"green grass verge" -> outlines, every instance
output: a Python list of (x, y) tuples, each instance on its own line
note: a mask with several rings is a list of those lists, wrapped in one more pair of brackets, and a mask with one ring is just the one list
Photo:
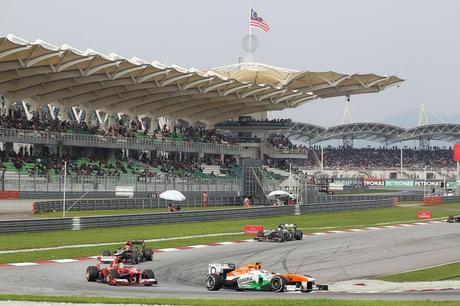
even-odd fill
[[(355, 211), (328, 213), (318, 213), (304, 214), (300, 216), (286, 216), (252, 219), (237, 219), (209, 222), (182, 223), (155, 225), (149, 225), (109, 228), (98, 228), (75, 231), (66, 230), (39, 232), (32, 233), (0, 234), (0, 250), (10, 250), (47, 247), (83, 244), (93, 244), (107, 242), (117, 242), (132, 239), (155, 239), (219, 233), (233, 233), (242, 232), (244, 225), (251, 224), (263, 225), (268, 228), (276, 227), (279, 223), (296, 223), (307, 233), (321, 230), (334, 229), (341, 229), (372, 226), (392, 222), (410, 222), (416, 220), (416, 212), (422, 210), (430, 210), (434, 218), (447, 216), (458, 212), (460, 208), (460, 203), (448, 204), (432, 207), (402, 207), (378, 209), (363, 211)], [(28, 261), (55, 258), (56, 254), (66, 257), (67, 253), (58, 253), (62, 250), (53, 250), (51, 251), (24, 253)], [(156, 242), (151, 244), (154, 248), (165, 247), (171, 247), (202, 243), (194, 238), (185, 240), (174, 240), (162, 243)], [(81, 248), (69, 249), (73, 257), (94, 255), (99, 253), (88, 253), (99, 249), (88, 250)], [(12, 254), (0, 254), (0, 263), (12, 262)], [(208, 243), (224, 241), (224, 237), (206, 237)], [(18, 253), (14, 257), (14, 262), (18, 262), (18, 256), (23, 256)], [(231, 236), (231, 241), (239, 238), (236, 236)]]
[[(108, 215), (135, 214), (161, 213), (168, 212), (167, 208), (141, 208), (139, 209), (123, 209), (101, 210), (73, 211), (66, 212), (66, 217), (81, 217), (85, 216)], [(182, 207), (182, 211), (211, 210), (221, 209), (242, 208), (242, 204), (241, 206), (218, 206), (208, 207), (205, 209), (201, 207)], [(39, 218), (58, 218), (62, 217), (62, 211), (58, 212), (39, 213), (34, 215), (34, 217)]]
[[(105, 250), (109, 250), (113, 251), (123, 246), (123, 244), (119, 245), (100, 246), (90, 247), (56, 249), (44, 251), (24, 252), (5, 254), (0, 254), (0, 263), (28, 262), (38, 260), (45, 260), (60, 259), (93, 256), (101, 253)], [(211, 237), (201, 237), (197, 238), (162, 241), (151, 243), (146, 243), (146, 246), (157, 249), (162, 248), (171, 248), (175, 247), (193, 245), (213, 243), (217, 242), (238, 240), (251, 238), (250, 236), (244, 235), (223, 235), (225, 236)]]
[(395, 274), (377, 277), (374, 279), (396, 282), (408, 282), (431, 281), (458, 280), (460, 280), (460, 262), (448, 264), (430, 268), (423, 269), (415, 271)]
[(139, 304), (150, 305), (154, 304), (161, 305), (200, 305), (207, 306), (220, 305), (225, 306), (229, 305), (268, 306), (294, 306), (299, 305), (322, 306), (330, 306), (334, 305), (343, 306), (410, 306), (429, 305), (433, 306), (444, 305), (458, 305), (458, 301), (391, 301), (381, 300), (377, 301), (373, 300), (343, 300), (321, 299), (307, 299), (303, 300), (299, 299), (247, 299), (241, 300), (233, 299), (192, 299), (170, 298), (134, 298), (130, 297), (126, 298), (100, 297), (60, 296), (32, 295), (0, 295), (0, 300), (21, 301), (46, 302), (81, 303), (131, 304)]

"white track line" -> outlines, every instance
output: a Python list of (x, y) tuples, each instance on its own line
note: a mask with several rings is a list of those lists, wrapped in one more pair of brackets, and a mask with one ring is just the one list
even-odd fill
[(10, 265), (18, 267), (26, 266), (30, 266), (39, 265), (38, 263), (28, 262), (24, 262), (20, 263), (12, 263), (8, 265)]
[(79, 260), (73, 259), (59, 259), (55, 260), (50, 260), (57, 263), (65, 263), (76, 262)]
[[(18, 253), (23, 252), (30, 252), (43, 251), (59, 249), (77, 248), (90, 247), (100, 246), (121, 245), (125, 245), (126, 241), (120, 242), (99, 243), (93, 244), (82, 244), (74, 245), (58, 246), (42, 248), (25, 249), (13, 250), (0, 251), (0, 254)], [(242, 232), (234, 232), (232, 233), (226, 233), (208, 234), (189, 236), (176, 237), (164, 238), (153, 239), (143, 240), (146, 242), (154, 242), (167, 241), (187, 239), (195, 238), (210, 237), (226, 236), (233, 235), (238, 235), (245, 234)]]

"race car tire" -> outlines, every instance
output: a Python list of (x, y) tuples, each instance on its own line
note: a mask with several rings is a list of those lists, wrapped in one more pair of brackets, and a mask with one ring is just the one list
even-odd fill
[(292, 240), (292, 234), (289, 232), (287, 231), (283, 233), (282, 234), (285, 241), (289, 241)]
[(270, 290), (274, 292), (283, 292), (286, 284), (288, 283), (288, 280), (281, 276), (277, 275), (273, 277), (272, 278), (270, 281)]
[(88, 266), (88, 267), (86, 271), (86, 277), (87, 281), (96, 281), (99, 276), (99, 271), (98, 273), (97, 267), (93, 266)]
[(113, 279), (119, 278), (119, 275), (117, 271), (115, 270), (109, 270), (106, 276), (105, 281), (110, 284)]
[[(143, 271), (142, 275), (143, 279), (154, 279), (155, 277), (154, 273), (151, 269), (147, 269)], [(148, 285), (146, 286), (151, 286), (152, 284)]]
[(144, 255), (145, 261), (152, 261), (153, 259), (153, 250), (149, 248), (150, 249), (145, 249), (144, 251)]
[(303, 236), (303, 232), (301, 231), (295, 231), (295, 239), (298, 240), (302, 240)]
[(104, 250), (102, 254), (104, 256), (112, 256), (112, 252), (108, 250)]
[(131, 263), (134, 264), (138, 264), (139, 262), (140, 261), (137, 253), (132, 253), (130, 259)]
[(280, 243), (281, 242), (284, 242), (285, 240), (285, 236), (283, 232), (279, 232), (278, 234)]
[(147, 269), (143, 271), (143, 277), (146, 278), (155, 278), (155, 276), (153, 270), (149, 269)]
[(216, 291), (222, 288), (222, 285), (223, 281), (221, 276), (217, 274), (208, 274), (205, 279), (205, 285), (208, 291)]

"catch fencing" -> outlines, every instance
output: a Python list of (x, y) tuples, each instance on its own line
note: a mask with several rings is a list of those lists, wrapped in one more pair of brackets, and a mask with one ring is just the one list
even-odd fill
[[(118, 198), (96, 199), (66, 200), (65, 211), (77, 211), (100, 210), (136, 209), (161, 208), (165, 208), (173, 202), (160, 199), (158, 195), (142, 198)], [(242, 206), (242, 198), (239, 196), (211, 196), (207, 195), (207, 206), (213, 207), (224, 206)], [(63, 207), (63, 200), (53, 200), (49, 201), (38, 201), (34, 202), (33, 211), (35, 213), (44, 213), (49, 212), (62, 211)], [(187, 197), (185, 201), (174, 203), (175, 207), (179, 205), (183, 208), (196, 207), (201, 207), (202, 203), (201, 196), (190, 196), (192, 197)]]
[(320, 203), (339, 202), (348, 201), (371, 200), (382, 200), (392, 198), (397, 198), (399, 202), (404, 201), (422, 201), (424, 197), (423, 193), (390, 193), (388, 194), (379, 195), (377, 194), (373, 194), (365, 195), (367, 194), (351, 195), (319, 195), (313, 196), (313, 201), (316, 203)]
[[(241, 188), (241, 179), (237, 178), (220, 177), (212, 178), (200, 178), (192, 177), (188, 178), (170, 177), (165, 177), (138, 178), (134, 176), (115, 177), (111, 176), (79, 176), (69, 175), (66, 179), (66, 191), (70, 192), (93, 191), (114, 191), (117, 186), (133, 186), (135, 191), (161, 192), (172, 189), (183, 192), (192, 191), (205, 191), (209, 192), (214, 191), (239, 191)], [(63, 176), (40, 176), (16, 175), (14, 176), (5, 176), (1, 182), (2, 190), (8, 190), (42, 192), (62, 192), (64, 189), (64, 180)]]
[[(20, 232), (54, 230), (64, 229), (69, 230), (78, 230), (86, 228), (105, 227), (110, 227), (115, 226), (120, 227), (134, 225), (147, 225), (173, 223), (196, 222), (243, 219), (289, 215), (293, 215), (295, 210), (295, 206), (285, 206), (277, 207), (269, 206), (267, 207), (243, 208), (190, 211), (186, 211), (178, 213), (165, 213), (143, 214), (99, 216), (89, 217), (59, 218), (16, 220), (0, 221), (0, 233), (13, 232)], [(394, 199), (384, 199), (386, 200), (368, 201), (360, 201), (345, 203), (323, 203), (304, 205), (300, 207), (302, 213), (335, 211), (358, 210), (363, 210), (377, 208), (389, 207), (393, 205)]]

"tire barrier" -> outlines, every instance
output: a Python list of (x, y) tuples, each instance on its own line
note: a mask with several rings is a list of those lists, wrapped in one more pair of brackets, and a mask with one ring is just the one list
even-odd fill
[(445, 203), (460, 202), (460, 196), (448, 196), (444, 197), (438, 196), (425, 196), (423, 200), (425, 206), (436, 205), (442, 204)]
[(20, 197), (20, 192), (18, 191), (8, 191), (4, 190), (6, 191), (0, 191), (0, 199), (19, 199)]
[[(175, 223), (198, 222), (266, 217), (289, 215), (294, 215), (295, 210), (295, 206), (267, 206), (269, 207), (241, 208), (214, 210), (186, 211), (175, 213), (161, 213), (118, 215), (68, 218), (58, 218), (36, 219), (0, 221), (0, 233), (57, 230), (78, 230), (87, 228), (141, 225), (145, 225)], [(385, 200), (327, 203), (323, 203), (304, 205), (300, 206), (302, 213), (319, 212), (343, 211), (352, 210), (363, 210), (375, 208), (391, 207), (393, 204), (393, 199), (385, 199)]]

